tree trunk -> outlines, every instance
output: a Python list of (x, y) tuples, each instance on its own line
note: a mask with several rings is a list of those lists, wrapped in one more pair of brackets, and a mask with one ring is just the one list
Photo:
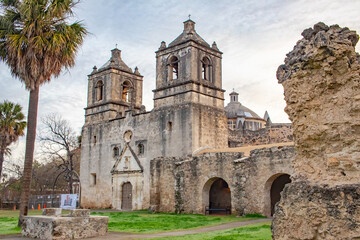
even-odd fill
[(3, 162), (4, 162), (5, 149), (0, 149), (0, 184), (2, 179), (1, 177), (2, 175)]
[(73, 194), (73, 176), (72, 178), (73, 174), (73, 165), (72, 158), (72, 154), (71, 151), (69, 155), (68, 153), (69, 158), (70, 170), (69, 186), (69, 191), (70, 189), (69, 193), (72, 194)]
[(39, 95), (39, 86), (35, 86), (35, 89), (30, 91), (29, 99), (27, 127), (26, 143), (26, 147), (24, 165), (23, 182), (21, 190), (20, 212), (18, 226), (21, 226), (23, 221), (23, 217), (28, 214), (28, 204), (30, 192), (31, 184), (32, 169), (33, 159), (35, 144), (36, 133), (37, 119), (38, 103)]

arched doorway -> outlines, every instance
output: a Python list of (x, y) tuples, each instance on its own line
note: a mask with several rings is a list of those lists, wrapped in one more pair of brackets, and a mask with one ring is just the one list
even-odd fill
[(281, 193), (287, 183), (291, 183), (290, 175), (288, 174), (282, 173), (281, 173), (273, 175), (266, 183), (265, 188), (265, 208), (266, 214), (268, 217), (273, 216), (273, 215), (275, 211), (275, 205), (280, 201), (281, 197)]
[(132, 184), (129, 182), (127, 182), (123, 184), (122, 189), (122, 194), (121, 209), (124, 210), (132, 210)]
[[(207, 207), (210, 209), (223, 209), (223, 210), (227, 209), (231, 210), (231, 192), (228, 184), (224, 179), (220, 178), (212, 178), (207, 181), (203, 189), (203, 203), (205, 208)], [(225, 211), (212, 211), (208, 214), (215, 213), (228, 213)]]

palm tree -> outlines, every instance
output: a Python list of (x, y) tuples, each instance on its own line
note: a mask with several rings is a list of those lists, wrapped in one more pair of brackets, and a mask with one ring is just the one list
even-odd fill
[(67, 69), (71, 67), (75, 64), (75, 56), (87, 32), (82, 23), (78, 22), (68, 23), (69, 18), (73, 16), (72, 8), (79, 2), (75, 0), (0, 0), (0, 4), (2, 8), (0, 19), (0, 59), (4, 61), (10, 68), (12, 75), (24, 83), (26, 88), (30, 91), (28, 113), (28, 124), (27, 131), (23, 181), (20, 208), (19, 225), (21, 225), (23, 220), (23, 216), (27, 215), (30, 186), (36, 131), (39, 90), (40, 85), (50, 81), (52, 76), (57, 77), (59, 76), (63, 68)]
[(4, 101), (4, 102), (0, 104), (0, 180), (1, 178), (2, 168), (4, 160), (5, 153), (7, 152), (8, 147), (11, 143), (16, 142), (19, 137), (24, 135), (24, 130), (27, 122), (23, 121), (25, 117), (22, 112), (22, 108), (19, 104), (15, 104), (8, 101)]

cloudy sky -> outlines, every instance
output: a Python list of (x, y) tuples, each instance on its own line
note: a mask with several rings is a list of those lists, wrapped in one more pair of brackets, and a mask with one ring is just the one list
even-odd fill
[[(55, 111), (71, 122), (75, 131), (80, 134), (84, 119), (84, 107), (86, 107), (87, 89), (87, 76), (95, 64), (98, 68), (110, 58), (110, 50), (117, 46), (122, 52), (122, 57), (126, 64), (133, 69), (137, 66), (144, 77), (143, 103), (149, 112), (153, 106), (152, 91), (155, 87), (155, 52), (163, 40), (168, 44), (183, 31), (183, 21), (187, 20), (189, 13), (196, 24), (196, 30), (210, 45), (214, 40), (223, 54), (223, 87), (226, 91), (226, 104), (229, 100), (228, 94), (234, 88), (239, 94), (239, 101), (262, 116), (267, 109), (273, 122), (290, 122), (283, 110), (285, 106), (282, 87), (277, 82), (275, 75), (278, 66), (283, 63), (286, 53), (291, 51), (297, 40), (301, 39), (301, 31), (322, 20), (326, 25), (338, 24), (360, 32), (360, 0), (224, 0), (220, 1), (202, 0), (127, 0), (83, 0), (75, 9), (77, 19), (82, 20), (91, 34), (87, 36), (84, 43), (77, 56), (75, 67), (64, 73), (58, 78), (41, 87), (40, 94), (38, 119)], [(21, 104), (27, 115), (28, 93), (18, 79), (12, 78), (6, 65), (0, 62), (0, 101), (7, 100)], [(22, 158), (24, 151), (24, 137), (13, 148), (13, 158)]]

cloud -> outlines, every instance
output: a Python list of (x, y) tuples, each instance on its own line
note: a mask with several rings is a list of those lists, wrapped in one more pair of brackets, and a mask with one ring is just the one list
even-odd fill
[[(250, 0), (198, 1), (186, 0), (182, 1), (170, 0), (133, 1), (115, 0), (102, 1), (96, 0), (86, 0), (77, 5), (75, 11), (77, 19), (82, 19), (91, 34), (86, 39), (76, 58), (76, 66), (56, 79), (41, 87), (39, 103), (39, 119), (52, 112), (57, 112), (70, 121), (74, 129), (79, 133), (84, 122), (84, 109), (87, 99), (87, 77), (95, 64), (98, 68), (110, 58), (110, 50), (117, 45), (122, 51), (122, 56), (126, 64), (133, 69), (137, 66), (144, 77), (144, 85), (143, 102), (150, 111), (153, 106), (153, 95), (152, 91), (155, 87), (155, 52), (163, 39), (168, 44), (178, 36), (183, 30), (182, 22), (186, 20), (189, 13), (196, 24), (196, 31), (210, 44), (215, 40), (223, 55), (223, 86), (227, 102), (232, 88), (239, 92), (239, 100), (261, 116), (267, 109), (274, 122), (289, 122), (288, 118), (283, 110), (285, 106), (282, 87), (278, 84), (275, 75), (277, 67), (282, 63), (286, 55), (301, 37), (302, 30), (322, 21), (329, 25), (338, 24), (360, 32), (358, 8), (360, 10), (360, 1), (347, 0), (339, 1), (315, 0), (262, 0), (254, 1)], [(1, 63), (0, 68), (0, 101), (7, 99), (21, 104), (27, 113), (28, 93), (18, 79), (12, 78), (7, 67)]]

